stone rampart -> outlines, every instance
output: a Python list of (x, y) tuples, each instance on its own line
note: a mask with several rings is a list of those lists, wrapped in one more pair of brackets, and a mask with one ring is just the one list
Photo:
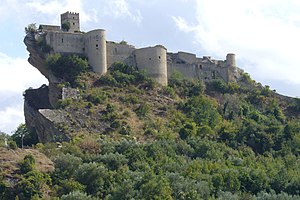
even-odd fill
[(57, 53), (67, 53), (84, 54), (84, 39), (83, 34), (79, 33), (58, 32), (47, 32), (46, 35), (46, 43), (52, 47), (54, 52)]
[(117, 62), (121, 62), (127, 64), (132, 65), (132, 61), (131, 57), (135, 48), (134, 46), (125, 44), (120, 44), (111, 42), (107, 42), (106, 44), (107, 56), (107, 63), (108, 69), (113, 63)]
[(138, 49), (133, 52), (137, 68), (140, 70), (144, 71), (152, 78), (157, 82), (162, 85), (167, 85), (168, 80), (167, 71), (167, 52), (166, 48), (160, 45), (156, 45), (158, 46), (139, 49)]
[(97, 29), (84, 34), (84, 42), (85, 54), (88, 58), (89, 63), (92, 67), (95, 73), (104, 74), (107, 72), (107, 64), (106, 49), (106, 45), (105, 30), (99, 29)]

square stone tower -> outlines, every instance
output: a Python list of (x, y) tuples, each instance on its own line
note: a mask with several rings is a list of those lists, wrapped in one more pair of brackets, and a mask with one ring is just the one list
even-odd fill
[(69, 32), (79, 32), (80, 30), (79, 13), (71, 12), (67, 12), (62, 14), (61, 15), (61, 26), (62, 30)]

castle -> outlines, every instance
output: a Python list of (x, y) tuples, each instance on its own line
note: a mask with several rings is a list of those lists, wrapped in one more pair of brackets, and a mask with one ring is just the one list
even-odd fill
[(198, 59), (195, 54), (185, 52), (169, 53), (165, 47), (161, 45), (137, 49), (131, 45), (106, 41), (105, 30), (101, 29), (94, 30), (84, 33), (80, 31), (80, 26), (79, 13), (69, 12), (61, 14), (61, 26), (43, 25), (39, 25), (39, 32), (44, 34), (46, 43), (52, 47), (54, 53), (67, 54), (78, 54), (85, 55), (88, 59), (89, 64), (95, 73), (105, 74), (110, 66), (116, 62), (120, 62), (137, 67), (139, 70), (143, 70), (152, 78), (161, 85), (167, 85), (169, 77), (176, 71), (180, 72), (184, 77), (209, 81), (215, 79), (220, 78), (227, 82), (234, 81), (238, 78), (240, 69), (236, 67), (235, 54), (227, 54), (226, 60), (214, 60), (207, 56)]

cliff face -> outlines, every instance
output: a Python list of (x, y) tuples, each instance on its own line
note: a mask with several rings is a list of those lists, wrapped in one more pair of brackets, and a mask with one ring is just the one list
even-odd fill
[(29, 55), (28, 62), (33, 66), (38, 69), (41, 73), (43, 75), (50, 81), (49, 79), (54, 76), (50, 75), (50, 71), (47, 68), (45, 64), (45, 56), (39, 48), (36, 41), (35, 36), (34, 34), (27, 34), (24, 39), (24, 42), (26, 46), (27, 50), (30, 54)]
[(51, 109), (53, 108), (49, 101), (49, 90), (48, 86), (44, 85), (39, 88), (27, 90), (24, 95), (25, 99), (24, 104), (24, 112), (26, 124), (29, 129), (36, 131), (38, 135), (39, 141), (44, 143), (52, 141), (68, 140), (69, 138), (64, 134), (62, 130), (59, 129), (59, 124), (63, 123), (65, 119), (64, 118), (64, 113), (60, 111)]
[[(63, 122), (63, 113), (53, 110), (57, 105), (58, 100), (62, 98), (62, 88), (58, 87), (59, 81), (53, 74), (46, 66), (46, 55), (41, 49), (37, 43), (36, 37), (42, 37), (44, 36), (29, 34), (24, 38), (24, 42), (30, 54), (29, 55), (28, 62), (37, 69), (47, 78), (49, 82), (49, 86), (44, 85), (37, 89), (29, 89), (25, 91), (24, 98), (24, 109), (25, 121), (28, 128), (36, 131), (40, 142), (46, 143), (46, 142), (62, 140), (68, 140), (68, 137), (58, 128), (59, 124)], [(52, 117), (56, 115), (56, 118)]]
[(47, 67), (46, 65), (46, 61), (47, 53), (43, 52), (41, 47), (38, 44), (37, 40), (44, 40), (44, 36), (43, 35), (35, 34), (27, 34), (25, 38), (24, 37), (24, 42), (27, 48), (27, 50), (30, 54), (29, 55), (28, 62), (33, 66), (39, 70), (41, 74), (45, 76), (48, 80), (49, 84), (49, 99), (48, 99), (52, 107), (56, 107), (57, 106), (57, 102), (61, 97), (61, 90), (62, 89), (57, 86), (60, 82), (60, 80), (56, 77), (53, 74)]

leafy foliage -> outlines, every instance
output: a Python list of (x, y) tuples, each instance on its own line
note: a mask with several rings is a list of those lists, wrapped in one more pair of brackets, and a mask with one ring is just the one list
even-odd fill
[(22, 147), (22, 143), (25, 146), (31, 146), (37, 143), (38, 143), (38, 137), (35, 131), (31, 131), (27, 128), (25, 124), (20, 124), (17, 128), (16, 130), (11, 137), (12, 140), (15, 141), (18, 147)]
[(63, 23), (61, 28), (63, 29), (61, 30), (68, 32), (70, 28), (70, 23), (68, 22), (64, 23)]
[(59, 54), (52, 54), (47, 57), (46, 62), (47, 65), (49, 69), (53, 72), (55, 76), (64, 80), (65, 81), (70, 83), (70, 84), (75, 86), (75, 81), (77, 76), (78, 76), (82, 73), (87, 71), (88, 69), (88, 63), (86, 59), (78, 56), (76, 55), (63, 56)]
[(248, 75), (244, 74), (242, 83), (229, 83), (219, 80), (206, 84), (198, 80), (187, 80), (177, 73), (173, 74), (167, 87), (161, 87), (156, 85), (142, 73), (131, 67), (117, 62), (105, 76), (93, 76), (88, 73), (79, 74), (83, 86), (79, 89), (83, 99), (77, 100), (66, 100), (64, 109), (71, 121), (65, 121), (66, 131), (72, 138), (69, 143), (62, 143), (61, 149), (51, 143), (43, 145), (40, 149), (54, 160), (55, 170), (50, 173), (52, 182), (41, 181), (43, 187), (36, 187), (28, 182), (28, 174), (21, 174), (23, 183), (17, 185), (30, 196), (35, 195), (41, 196), (44, 187), (52, 189), (51, 195), (63, 199), (293, 199), (299, 199), (300, 181), (299, 155), (300, 151), (300, 132), (299, 113), (296, 108), (298, 102), (274, 94), (269, 88), (254, 83)]
[(37, 28), (35, 23), (33, 23), (29, 24), (26, 28), (25, 26), (25, 33), (28, 34), (32, 34), (37, 32)]
[(99, 198), (93, 198), (92, 196), (88, 195), (85, 193), (83, 193), (79, 191), (76, 191), (72, 192), (66, 195), (63, 195), (61, 198), (61, 200), (96, 200)]
[(23, 160), (22, 162), (21, 160), (20, 164), (19, 162), (20, 168), (21, 173), (27, 174), (26, 173), (34, 170), (35, 168), (35, 159), (32, 155), (28, 154), (30, 155), (26, 155)]
[(102, 76), (99, 80), (98, 83), (103, 85), (107, 85), (119, 87), (124, 87), (129, 85), (144, 84), (144, 87), (148, 87), (152, 88), (154, 84), (154, 81), (150, 79), (143, 73), (139, 71), (134, 67), (120, 63), (114, 63), (114, 65), (110, 68), (110, 72), (106, 75)]

